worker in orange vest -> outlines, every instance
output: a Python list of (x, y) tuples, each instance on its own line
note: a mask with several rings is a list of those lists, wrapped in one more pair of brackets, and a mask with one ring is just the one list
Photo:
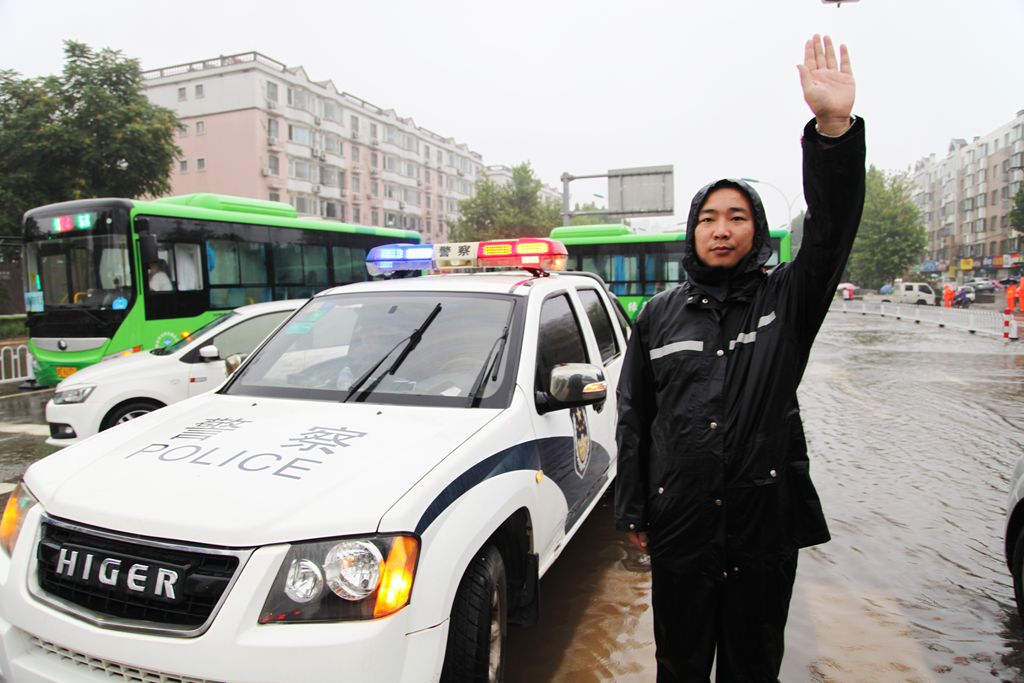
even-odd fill
[(1017, 284), (1011, 281), (1011, 283), (1007, 285), (1006, 292), (1006, 309), (1012, 311), (1016, 309), (1018, 290)]
[(945, 283), (943, 291), (943, 302), (945, 308), (951, 308), (954, 297), (954, 291), (950, 283)]
[(1024, 312), (1024, 283), (1017, 285), (1018, 310)]

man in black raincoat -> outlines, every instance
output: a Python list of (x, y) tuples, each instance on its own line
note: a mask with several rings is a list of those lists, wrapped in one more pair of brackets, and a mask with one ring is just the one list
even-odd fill
[(804, 129), (802, 144), (806, 212), (803, 243), (796, 259), (765, 275), (763, 267), (771, 255), (768, 223), (758, 194), (742, 180), (719, 180), (703, 188), (691, 202), (683, 260), (689, 281), (654, 297), (640, 313), (628, 346), (619, 385), (618, 470), (616, 489), (616, 524), (640, 550), (650, 553), (658, 681), (708, 681), (717, 652), (717, 681), (776, 681), (781, 666), (784, 634), (799, 548), (829, 541), (828, 529), (812, 482), (796, 393), (816, 334), (826, 314), (849, 255), (860, 220), (864, 195), (864, 123), (853, 117), (854, 83), (848, 53), (842, 45), (838, 64), (831, 39), (815, 37), (806, 43), (804, 64), (798, 66), (804, 96), (815, 117)]

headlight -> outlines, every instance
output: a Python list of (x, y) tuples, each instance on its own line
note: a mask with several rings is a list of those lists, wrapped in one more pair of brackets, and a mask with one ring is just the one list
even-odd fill
[(25, 519), (31, 509), (38, 503), (23, 483), (19, 483), (9, 497), (0, 522), (0, 546), (10, 556), (13, 552), (14, 547)]
[(52, 399), (55, 405), (73, 404), (83, 403), (96, 387), (92, 385), (80, 385), (74, 387), (62, 390), (56, 391)]
[(404, 607), (409, 601), (419, 548), (419, 540), (411, 536), (376, 536), (367, 538), (320, 541), (293, 545), (284, 559), (265, 602), (259, 618), (260, 624), (275, 623), (316, 622), (372, 619), (388, 615)]

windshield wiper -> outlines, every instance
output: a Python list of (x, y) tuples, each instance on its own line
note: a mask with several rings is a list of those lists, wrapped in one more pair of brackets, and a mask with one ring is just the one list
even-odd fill
[(510, 330), (514, 306), (510, 311), (503, 330), (501, 334), (492, 345), (468, 395), (470, 408), (477, 407), (482, 400), (483, 391), (488, 380), (497, 381), (500, 363)]
[(439, 302), (428, 315), (421, 325), (409, 335), (398, 342), (371, 367), (353, 383), (342, 402), (347, 402), (362, 386), (395, 350), (404, 344), (406, 345), (401, 353), (386, 371), (381, 373), (361, 394), (365, 395), (371, 393), (387, 374), (393, 374), (420, 341), (425, 331), (442, 310), (442, 306)]

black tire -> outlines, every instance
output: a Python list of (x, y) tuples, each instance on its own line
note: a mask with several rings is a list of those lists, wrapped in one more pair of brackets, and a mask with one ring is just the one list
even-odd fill
[(163, 407), (163, 404), (153, 401), (141, 399), (135, 399), (119, 405), (112, 410), (104, 419), (101, 426), (101, 431), (108, 429), (121, 423), (126, 422)]
[(1014, 595), (1018, 613), (1022, 621), (1024, 621), (1024, 526), (1018, 533), (1014, 549), (1011, 565), (1011, 570), (1013, 578)]
[(477, 682), (501, 683), (504, 678), (506, 656), (508, 603), (505, 565), (500, 553), (493, 545), (487, 545), (477, 553), (464, 574), (457, 591), (451, 614), (446, 652), (441, 678), (442, 683)]

